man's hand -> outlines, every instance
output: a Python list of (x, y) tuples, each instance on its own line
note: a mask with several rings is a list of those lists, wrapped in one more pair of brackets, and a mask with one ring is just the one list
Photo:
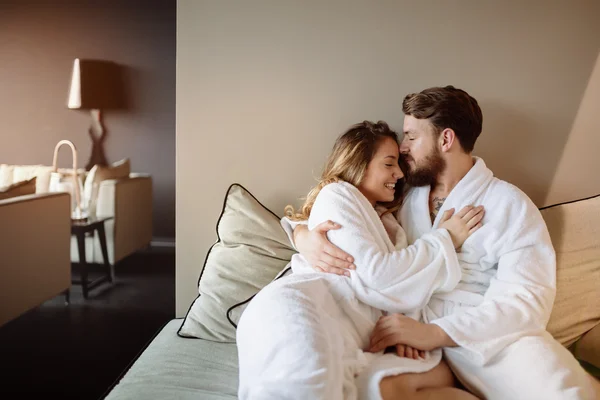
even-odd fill
[(401, 314), (394, 314), (380, 317), (371, 335), (369, 352), (378, 352), (390, 346), (405, 345), (419, 350), (430, 351), (442, 347), (454, 347), (458, 345), (438, 326), (434, 324), (428, 324), (422, 323)]
[(294, 229), (293, 237), (296, 247), (302, 255), (313, 267), (317, 271), (349, 276), (348, 269), (353, 269), (357, 268), (353, 264), (353, 258), (348, 254), (332, 244), (327, 237), (327, 232), (332, 229), (338, 229), (342, 227), (332, 221), (325, 221), (309, 231), (306, 225), (299, 225)]

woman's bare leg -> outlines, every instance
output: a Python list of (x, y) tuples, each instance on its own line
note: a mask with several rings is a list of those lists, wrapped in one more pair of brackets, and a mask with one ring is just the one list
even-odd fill
[(380, 389), (383, 400), (409, 399), (422, 400), (428, 399), (467, 400), (477, 400), (478, 398), (466, 391), (457, 388), (455, 378), (452, 372), (443, 359), (438, 366), (429, 371), (422, 373), (410, 373), (387, 377), (380, 382)]

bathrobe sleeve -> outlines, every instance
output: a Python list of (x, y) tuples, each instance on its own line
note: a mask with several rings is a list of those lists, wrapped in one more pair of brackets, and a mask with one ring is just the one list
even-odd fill
[(297, 252), (298, 250), (293, 239), (293, 232), (295, 228), (299, 225), (307, 225), (309, 221), (293, 221), (288, 218), (288, 217), (284, 217), (280, 220), (280, 224), (286, 233), (290, 242), (291, 245)]
[(434, 291), (451, 291), (460, 280), (461, 272), (456, 253), (448, 231), (444, 229), (438, 229), (423, 236), (412, 245), (400, 250), (394, 248), (379, 217), (373, 208), (355, 187), (344, 183), (336, 183), (325, 186), (318, 195), (311, 212), (309, 220), (309, 229), (326, 220), (331, 220), (342, 225), (342, 229), (329, 231), (327, 235), (331, 242), (354, 257), (356, 269), (350, 271), (350, 279), (357, 298), (363, 302), (376, 308), (392, 312), (410, 312), (424, 307)]
[(441, 327), (460, 347), (467, 349), (466, 355), (480, 365), (484, 365), (504, 348), (522, 336), (540, 332), (544, 330), (549, 320), (556, 292), (556, 257), (546, 225), (537, 207), (524, 195), (512, 195), (513, 201), (509, 204), (505, 213), (505, 221), (500, 222), (506, 227), (499, 241), (497, 274), (492, 280), (481, 304), (463, 311), (437, 319), (431, 322)]

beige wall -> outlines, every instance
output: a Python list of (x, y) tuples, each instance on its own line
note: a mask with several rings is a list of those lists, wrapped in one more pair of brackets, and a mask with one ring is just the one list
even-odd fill
[(599, 116), (600, 110), (600, 52), (590, 79), (581, 101), (581, 105), (577, 113), (556, 172), (544, 204), (549, 205), (600, 194), (600, 120)]
[(287, 202), (297, 204), (311, 187), (336, 137), (351, 124), (366, 119), (383, 119), (399, 130), (402, 125), (401, 101), (405, 94), (431, 86), (450, 84), (466, 89), (480, 101), (484, 114), (484, 132), (475, 150), (499, 176), (522, 187), (540, 206), (545, 199), (554, 176), (600, 46), (600, 4), (596, 1), (509, 1), (497, 2), (485, 1), (311, 1), (303, 2), (255, 1), (251, 2), (178, 0), (177, 25), (177, 233), (176, 314), (182, 317), (197, 294), (197, 280), (208, 249), (216, 239), (215, 227), (226, 189), (233, 181), (243, 184), (279, 216)]
[[(130, 111), (104, 112), (105, 123), (108, 133), (105, 143), (105, 151), (109, 163), (129, 157), (133, 171), (152, 174), (154, 184), (154, 237), (174, 239), (175, 235), (175, 60), (176, 38), (176, 0), (123, 1), (117, 0), (0, 0), (0, 163), (51, 165), (54, 147), (60, 139), (72, 140), (78, 149), (80, 167), (86, 166), (91, 150), (91, 142), (87, 132), (90, 123), (89, 112), (68, 110), (66, 105), (72, 67), (74, 58), (96, 58), (113, 61), (126, 67), (127, 92), (132, 104)], [(61, 148), (59, 160), (60, 167), (70, 167), (72, 163), (68, 148)]]

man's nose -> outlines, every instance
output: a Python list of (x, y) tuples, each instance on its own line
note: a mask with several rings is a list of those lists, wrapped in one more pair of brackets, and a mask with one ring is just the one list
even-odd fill
[(402, 140), (401, 144), (400, 142), (399, 150), (401, 154), (407, 154), (409, 150), (409, 148), (406, 142), (406, 140)]

